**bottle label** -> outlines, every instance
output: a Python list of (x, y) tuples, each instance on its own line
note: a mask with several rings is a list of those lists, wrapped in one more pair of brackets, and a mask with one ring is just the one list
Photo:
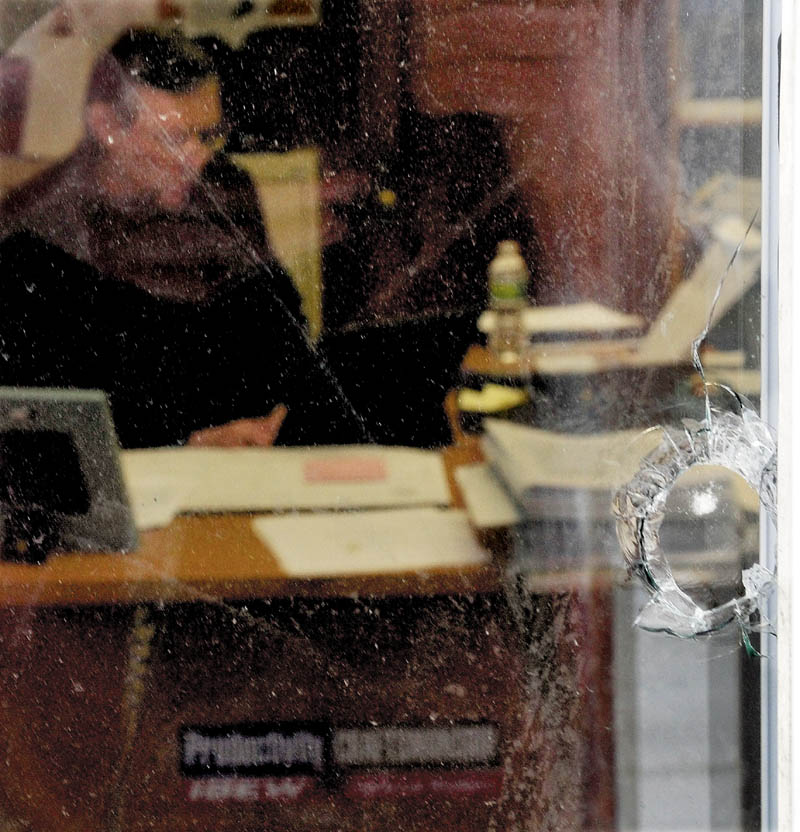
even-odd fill
[(520, 283), (516, 281), (510, 282), (493, 282), (490, 288), (490, 294), (492, 298), (500, 300), (515, 300), (524, 298), (524, 286)]

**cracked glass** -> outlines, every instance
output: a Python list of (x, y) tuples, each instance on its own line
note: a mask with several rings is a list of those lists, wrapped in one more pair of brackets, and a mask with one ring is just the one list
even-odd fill
[(724, 0), (0, 0), (0, 832), (270, 829), (341, 832), (448, 829), (461, 832), (770, 830), (773, 814), (770, 669), (776, 652), (774, 535), (778, 454), (764, 366), (772, 333), (761, 321), (772, 294), (769, 160), (776, 99), (775, 3)]

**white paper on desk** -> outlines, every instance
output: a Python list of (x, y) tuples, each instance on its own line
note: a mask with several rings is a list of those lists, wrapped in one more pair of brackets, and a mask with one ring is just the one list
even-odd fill
[(480, 464), (458, 466), (455, 470), (455, 477), (463, 496), (469, 518), (473, 526), (480, 529), (507, 527), (521, 522), (522, 516), (515, 504), (488, 465), (484, 463)]
[(286, 575), (292, 577), (328, 577), (421, 571), (445, 567), (454, 568), (481, 565), (489, 561), (489, 556), (476, 540), (464, 512), (452, 509), (419, 508), (415, 509), (382, 510), (260, 517), (253, 520), (253, 528), (258, 537), (272, 550)]
[[(343, 446), (304, 448), (164, 448), (127, 451), (122, 454), (122, 468), (130, 491), (134, 493), (154, 478), (166, 483), (173, 493), (180, 495), (182, 512), (217, 512), (306, 509), (339, 509), (399, 506), (449, 505), (450, 496), (441, 455), (437, 452), (410, 448), (370, 446)], [(387, 474), (381, 479), (309, 481), (307, 474), (309, 463), (354, 459), (380, 460)]]
[[(548, 333), (603, 332), (643, 328), (645, 320), (639, 315), (625, 313), (593, 302), (583, 302), (563, 305), (532, 306), (522, 311), (523, 327), (528, 334), (533, 335)], [(492, 310), (487, 310), (479, 317), (478, 328), (483, 332), (491, 332), (496, 324), (496, 313)]]
[(128, 480), (128, 494), (136, 528), (140, 531), (168, 526), (181, 511), (186, 501), (187, 494), (179, 490), (174, 482), (163, 476), (152, 475), (137, 478), (132, 482)]
[(532, 488), (564, 488), (605, 490), (614, 488), (629, 480), (639, 467), (642, 457), (656, 447), (663, 437), (660, 430), (645, 432), (633, 430), (584, 435), (557, 433), (497, 419), (485, 419), (484, 451), (493, 466), (498, 470), (513, 493), (519, 497)]

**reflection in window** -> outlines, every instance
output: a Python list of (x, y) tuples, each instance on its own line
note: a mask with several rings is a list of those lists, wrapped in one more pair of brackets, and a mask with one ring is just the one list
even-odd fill
[[(760, 410), (761, 5), (750, 0), (568, 0), (533, 3), (398, 0), (53, 2), (0, 3), (0, 387), (103, 391), (121, 448), (118, 467), (139, 532), (139, 547), (123, 555), (66, 551), (54, 541), (43, 565), (0, 562), (3, 732), (9, 763), (0, 781), (7, 829), (428, 829), (752, 829), (760, 812), (759, 664), (775, 647), (761, 604), (772, 576), (747, 589), (758, 554), (758, 503), (774, 496), (774, 450)], [(765, 441), (735, 441), (736, 458), (687, 458), (736, 421)], [(680, 472), (694, 463), (721, 463), (740, 472), (772, 472), (748, 495), (731, 473)], [(665, 626), (667, 602), (688, 605), (691, 621), (714, 619), (714, 626)], [(715, 612), (742, 595), (749, 605), (718, 626)], [(41, 485), (48, 466), (26, 458), (25, 476)]]

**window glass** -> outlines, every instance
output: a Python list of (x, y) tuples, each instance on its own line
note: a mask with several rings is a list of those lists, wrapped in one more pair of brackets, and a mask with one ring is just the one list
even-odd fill
[(762, 63), (762, 3), (751, 0), (95, 0), (0, 0), (0, 643), (2, 647), (0, 828), (11, 830), (499, 830), (760, 830), (764, 711), (760, 673), (776, 647), (767, 605), (775, 582), (759, 544), (775, 513), (776, 449), (772, 429), (761, 415)]

